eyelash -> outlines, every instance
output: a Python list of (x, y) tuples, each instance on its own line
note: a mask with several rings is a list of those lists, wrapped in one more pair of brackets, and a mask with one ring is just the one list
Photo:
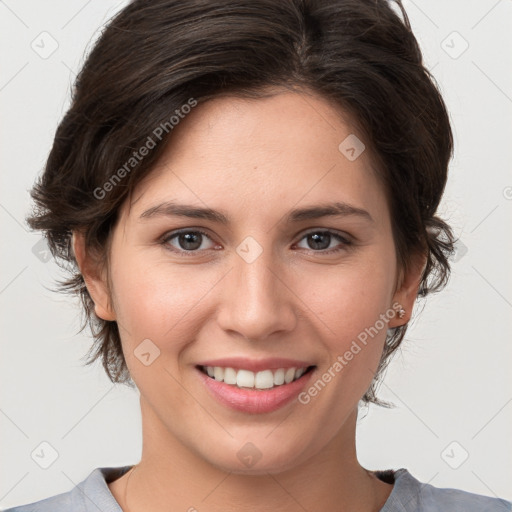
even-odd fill
[[(181, 256), (187, 257), (196, 253), (203, 252), (198, 250), (189, 250), (189, 251), (177, 249), (169, 245), (169, 241), (181, 234), (185, 234), (189, 233), (200, 234), (210, 239), (211, 239), (208, 233), (200, 229), (184, 229), (182, 230), (175, 231), (165, 234), (161, 240), (161, 244), (168, 250)], [(325, 250), (317, 250), (309, 249), (310, 252), (326, 255), (340, 252), (340, 251), (349, 249), (354, 243), (347, 238), (334, 231), (317, 229), (306, 233), (300, 238), (299, 242), (308, 236), (314, 234), (329, 234), (342, 243), (343, 245), (337, 248)]]

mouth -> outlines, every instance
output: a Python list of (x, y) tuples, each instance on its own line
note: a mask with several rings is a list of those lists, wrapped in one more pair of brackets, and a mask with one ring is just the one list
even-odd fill
[(239, 389), (251, 390), (266, 391), (293, 383), (314, 370), (317, 366), (313, 365), (300, 367), (286, 367), (274, 369), (266, 369), (255, 372), (247, 369), (228, 367), (197, 365), (196, 368), (211, 379)]
[(241, 356), (226, 357), (197, 361), (195, 365), (196, 374), (209, 395), (219, 404), (238, 412), (254, 414), (271, 413), (292, 403), (313, 378), (318, 366), (310, 364), (312, 359), (300, 359), (280, 357), (252, 358)]
[(293, 402), (313, 377), (316, 367), (315, 365), (306, 366), (302, 363), (292, 366), (286, 366), (293, 363), (284, 360), (269, 362), (254, 362), (237, 360), (237, 366), (252, 366), (254, 371), (245, 368), (235, 367), (235, 360), (230, 360), (231, 366), (215, 366), (208, 364), (196, 365), (197, 374), (209, 394), (220, 404), (232, 410), (248, 414), (255, 414), (272, 413)]

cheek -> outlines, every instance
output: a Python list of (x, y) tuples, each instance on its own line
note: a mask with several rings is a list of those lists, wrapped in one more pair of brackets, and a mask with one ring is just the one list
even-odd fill
[(177, 265), (171, 266), (169, 262), (152, 260), (150, 265), (143, 254), (124, 257), (117, 265), (112, 264), (112, 279), (114, 283), (114, 299), (116, 315), (122, 335), (123, 346), (133, 348), (144, 339), (150, 339), (161, 349), (178, 351), (193, 338), (198, 325), (197, 316), (202, 298), (212, 289), (216, 281), (215, 277), (195, 270), (190, 266), (181, 267)]
[(373, 326), (383, 312), (390, 308), (390, 300), (392, 296), (394, 279), (394, 267), (381, 260), (369, 259), (367, 264), (354, 264), (334, 266), (323, 270), (316, 269), (314, 273), (309, 274), (305, 272), (294, 288), (307, 307), (321, 319), (325, 326), (322, 332), (326, 333), (328, 338), (344, 340), (350, 337), (354, 337), (367, 327)]
[[(326, 380), (330, 379), (337, 382), (333, 388), (344, 387), (344, 394), (350, 390), (355, 395), (359, 395), (367, 389), (380, 360), (387, 333), (388, 325), (394, 314), (391, 304), (395, 275), (394, 253), (392, 245), (387, 251), (382, 249), (366, 256), (365, 261), (353, 259), (350, 264), (327, 268), (322, 272), (316, 269), (314, 277), (306, 275), (298, 284), (297, 294), (314, 314), (309, 316), (315, 323), (328, 358), (324, 364), (324, 368), (331, 368), (331, 375), (325, 375)], [(331, 367), (337, 361), (336, 369)], [(332, 379), (332, 375), (339, 376)]]

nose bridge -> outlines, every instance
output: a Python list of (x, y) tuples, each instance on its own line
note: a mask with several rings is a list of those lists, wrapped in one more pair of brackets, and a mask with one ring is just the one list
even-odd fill
[(276, 263), (273, 259), (270, 249), (269, 249), (256, 256), (254, 260), (248, 260), (239, 255), (238, 261), (235, 263), (234, 275), (237, 282), (237, 290), (247, 299), (259, 306), (266, 304), (270, 305), (268, 301), (277, 299), (276, 288)]
[(222, 328), (238, 332), (249, 339), (261, 339), (265, 338), (274, 332), (293, 328), (294, 322), (294, 316), (288, 288), (281, 281), (284, 276), (270, 248), (264, 248), (254, 239), (248, 236), (237, 248), (233, 258), (234, 267), (227, 277), (229, 284), (228, 294), (224, 296), (219, 319)]

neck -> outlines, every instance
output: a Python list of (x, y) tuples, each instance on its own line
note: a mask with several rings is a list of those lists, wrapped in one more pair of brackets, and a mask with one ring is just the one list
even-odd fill
[(186, 511), (205, 510), (209, 512), (248, 511), (268, 512), (278, 510), (285, 512), (325, 510), (360, 512), (378, 512), (390, 494), (392, 486), (381, 481), (358, 463), (355, 445), (355, 433), (357, 410), (353, 411), (343, 427), (321, 451), (300, 465), (282, 472), (251, 475), (225, 471), (209, 463), (191, 451), (176, 439), (155, 416), (150, 407), (141, 400), (143, 424), (143, 449), (140, 463), (123, 477), (109, 485), (110, 490), (125, 512), (182, 510)]

